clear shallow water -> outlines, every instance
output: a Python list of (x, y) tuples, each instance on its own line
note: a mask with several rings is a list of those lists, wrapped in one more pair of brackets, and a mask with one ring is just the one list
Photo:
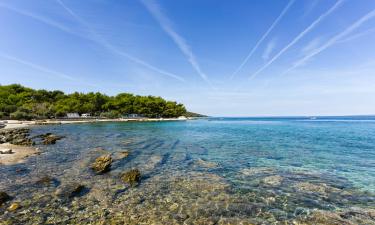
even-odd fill
[[(6, 190), (25, 206), (17, 212), (7, 212), (4, 207), (0, 209), (0, 218), (11, 223), (86, 223), (102, 221), (110, 221), (116, 224), (148, 223), (205, 224), (227, 222), (234, 224), (245, 222), (256, 224), (279, 224), (308, 221), (317, 216), (314, 210), (344, 213), (341, 219), (366, 224), (375, 223), (372, 216), (358, 222), (352, 211), (344, 212), (354, 207), (362, 212), (375, 209), (375, 120), (371, 118), (350, 118), (319, 118), (314, 120), (303, 118), (213, 118), (181, 122), (117, 123), (78, 124), (36, 127), (31, 130), (33, 135), (49, 132), (66, 136), (55, 145), (41, 146), (42, 154), (31, 158), (23, 164), (0, 167), (1, 184), (0, 189)], [(88, 166), (96, 157), (110, 152), (115, 159), (110, 172), (103, 175), (94, 175)], [(56, 198), (55, 193), (61, 186), (73, 182), (83, 183), (88, 189), (81, 195), (69, 200)], [(120, 174), (131, 168), (138, 168), (142, 174), (142, 182), (136, 187), (129, 187), (119, 179)], [(54, 178), (54, 182), (46, 186), (36, 184), (39, 178), (47, 175)], [(130, 150), (130, 156), (124, 159), (117, 158), (119, 151)]]

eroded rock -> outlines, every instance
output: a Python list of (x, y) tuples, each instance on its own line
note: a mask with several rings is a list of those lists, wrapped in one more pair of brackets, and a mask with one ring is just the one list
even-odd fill
[(121, 180), (133, 186), (139, 182), (141, 178), (141, 174), (139, 170), (137, 169), (132, 169), (126, 172), (121, 175)]
[(106, 154), (108, 155), (103, 155), (95, 159), (95, 162), (91, 164), (91, 169), (93, 169), (96, 173), (101, 174), (109, 171), (112, 163), (112, 158), (110, 154)]

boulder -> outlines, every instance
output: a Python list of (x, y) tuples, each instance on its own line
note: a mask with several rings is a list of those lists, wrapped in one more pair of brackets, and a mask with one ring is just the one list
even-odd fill
[(42, 140), (43, 138), (42, 142), (44, 145), (55, 144), (57, 140), (61, 140), (63, 137), (64, 136), (59, 136), (51, 134), (48, 135), (43, 137)]
[(134, 185), (135, 185), (140, 181), (141, 175), (140, 171), (137, 169), (132, 169), (126, 172), (121, 175), (121, 180), (133, 186)]
[(97, 173), (101, 174), (102, 173), (108, 172), (110, 169), (112, 161), (111, 155), (109, 154), (105, 155), (103, 155), (97, 158), (96, 158), (95, 162), (91, 164), (91, 169), (92, 169)]

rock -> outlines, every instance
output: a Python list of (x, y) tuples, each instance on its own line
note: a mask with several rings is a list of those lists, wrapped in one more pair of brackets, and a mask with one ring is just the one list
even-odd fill
[(0, 191), (0, 206), (4, 203), (10, 200), (11, 199), (11, 195), (10, 197), (6, 192)]
[(21, 206), (19, 203), (15, 202), (16, 203), (12, 203), (8, 208), (8, 211), (14, 211), (20, 208)]
[(6, 150), (2, 150), (1, 149), (0, 154), (13, 154), (13, 153), (12, 149), (4, 149)]
[(36, 184), (41, 185), (47, 186), (51, 184), (51, 183), (55, 181), (54, 179), (48, 176), (44, 176), (42, 177), (36, 181)]
[(22, 145), (29, 146), (34, 144), (34, 142), (28, 137), (29, 135), (29, 129), (27, 128), (18, 128), (16, 129), (8, 129), (0, 130), (0, 144), (3, 143), (9, 143), (17, 145)]
[(303, 192), (308, 192), (317, 193), (322, 195), (326, 195), (331, 192), (338, 192), (341, 190), (336, 188), (328, 186), (328, 185), (323, 183), (319, 185), (307, 182), (302, 182), (295, 184), (293, 187), (297, 190)]
[(271, 168), (267, 167), (256, 167), (252, 168), (246, 168), (241, 170), (241, 173), (246, 176), (252, 176), (262, 174), (270, 174), (275, 172), (275, 170)]
[(47, 134), (49, 135), (44, 135), (46, 136), (42, 137), (42, 142), (44, 145), (55, 144), (57, 140), (61, 140), (63, 137), (64, 136), (59, 136), (51, 134)]
[(137, 169), (132, 169), (126, 172), (121, 175), (121, 180), (133, 186), (134, 185), (138, 183), (140, 181), (141, 175), (140, 171)]
[(120, 160), (128, 157), (130, 153), (130, 151), (126, 150), (124, 151), (122, 151), (114, 153), (114, 156), (115, 160)]
[(85, 188), (85, 186), (81, 184), (74, 182), (72, 183), (66, 184), (61, 186), (55, 191), (55, 195), (61, 198), (71, 198), (76, 196), (80, 194)]
[(109, 154), (105, 155), (103, 155), (97, 158), (96, 158), (95, 162), (91, 164), (91, 169), (92, 169), (97, 173), (101, 174), (102, 173), (108, 172), (110, 169), (112, 161), (111, 155)]
[(218, 164), (214, 162), (207, 161), (199, 158), (200, 159), (195, 160), (193, 164), (194, 166), (208, 168), (212, 169), (213, 168), (217, 168), (218, 166)]
[(172, 204), (169, 208), (170, 211), (174, 211), (178, 209), (179, 205), (178, 203), (173, 203), (175, 204)]
[(283, 178), (282, 177), (278, 175), (273, 175), (275, 176), (271, 176), (265, 177), (262, 181), (262, 183), (267, 185), (274, 186), (279, 186), (283, 180)]

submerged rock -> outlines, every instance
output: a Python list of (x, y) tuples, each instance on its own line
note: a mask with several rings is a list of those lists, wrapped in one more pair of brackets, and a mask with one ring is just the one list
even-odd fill
[(252, 176), (262, 174), (270, 174), (275, 172), (276, 171), (272, 168), (266, 167), (257, 167), (253, 168), (246, 168), (241, 170), (241, 173), (246, 176)]
[(193, 166), (196, 167), (201, 167), (211, 169), (216, 168), (218, 167), (218, 163), (214, 162), (207, 161), (199, 158), (200, 159), (198, 159), (193, 162)]
[(76, 196), (82, 193), (82, 192), (85, 188), (85, 186), (79, 183), (77, 183), (73, 182), (75, 183), (71, 183), (60, 186), (55, 192), (55, 195), (61, 198), (71, 198)]
[(112, 159), (110, 154), (106, 154), (108, 155), (103, 155), (95, 159), (95, 162), (91, 164), (91, 169), (92, 169), (97, 173), (101, 174), (109, 171), (112, 163)]
[(45, 145), (55, 144), (57, 140), (61, 140), (63, 137), (64, 136), (60, 136), (52, 134), (49, 133), (49, 134), (42, 137), (42, 143)]
[(10, 197), (6, 192), (0, 191), (0, 206), (4, 203), (10, 200), (11, 199), (11, 195)]
[(283, 180), (283, 178), (282, 177), (278, 175), (273, 175), (275, 176), (271, 176), (265, 177), (266, 178), (262, 179), (262, 183), (267, 185), (274, 186), (279, 186)]
[(15, 202), (16, 203), (12, 203), (8, 208), (8, 211), (15, 211), (21, 207), (21, 205), (19, 203)]
[(131, 152), (127, 150), (123, 150), (125, 151), (115, 152), (114, 155), (115, 160), (120, 160), (128, 157), (130, 153)]
[(140, 181), (141, 175), (140, 171), (137, 169), (132, 169), (126, 172), (121, 175), (121, 180), (133, 186), (134, 185), (138, 183)]
[(48, 186), (54, 184), (55, 186), (58, 182), (58, 180), (52, 177), (45, 175), (47, 176), (40, 177), (35, 183), (38, 185), (44, 186)]

